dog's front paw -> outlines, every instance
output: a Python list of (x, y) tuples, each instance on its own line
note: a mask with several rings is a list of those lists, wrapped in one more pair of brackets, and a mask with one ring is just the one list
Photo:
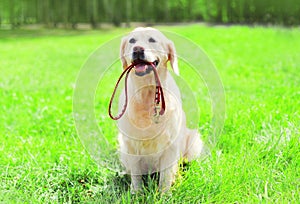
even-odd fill
[(170, 168), (164, 170), (160, 172), (159, 187), (160, 191), (163, 193), (165, 193), (169, 191), (171, 186), (175, 181), (175, 178), (177, 170), (177, 163)]
[(137, 194), (142, 191), (142, 187), (141, 186), (137, 187), (132, 184), (131, 183), (130, 189), (130, 193), (134, 195), (135, 194)]
[(142, 190), (142, 176), (140, 175), (131, 175), (131, 194), (135, 194)]

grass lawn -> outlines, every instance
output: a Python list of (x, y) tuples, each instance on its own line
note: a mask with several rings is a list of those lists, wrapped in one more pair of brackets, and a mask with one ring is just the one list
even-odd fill
[[(97, 166), (82, 145), (75, 129), (72, 112), (72, 97), (77, 75), (88, 56), (101, 44), (118, 35), (125, 33), (128, 29), (118, 29), (102, 31), (49, 31), (45, 30), (35, 31), (0, 31), (0, 203), (63, 203), (84, 202), (107, 203), (190, 203), (300, 203), (300, 138), (300, 29), (294, 29), (233, 26), (229, 27), (209, 27), (197, 25), (189, 26), (163, 27), (164, 30), (175, 32), (190, 39), (202, 47), (215, 64), (222, 80), (226, 94), (226, 119), (223, 131), (211, 157), (200, 163), (194, 162), (185, 170), (180, 171), (170, 193), (162, 195), (157, 192), (157, 184), (151, 180), (143, 195), (131, 195), (129, 191), (129, 178), (119, 173), (117, 153), (107, 159), (106, 165)], [(105, 133), (117, 150), (115, 142), (116, 127), (112, 121), (101, 120), (99, 125), (108, 129)], [(211, 111), (203, 109), (204, 117), (198, 125), (204, 137), (208, 137), (206, 127), (210, 117), (205, 117), (205, 111)], [(106, 117), (107, 112), (99, 111), (107, 108), (107, 100), (95, 108)]]

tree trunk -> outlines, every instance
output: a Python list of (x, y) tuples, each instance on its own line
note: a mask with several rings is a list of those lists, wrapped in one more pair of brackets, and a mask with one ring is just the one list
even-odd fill
[(10, 0), (12, 1), (9, 1), (9, 21), (11, 25), (11, 28), (14, 29), (15, 29), (16, 25), (15, 24), (15, 20), (14, 5), (14, 0)]
[(131, 6), (131, 0), (127, 0), (126, 3), (126, 27), (130, 27), (131, 18), (131, 14), (132, 10), (131, 8), (132, 4)]
[(93, 29), (97, 28), (98, 18), (98, 7), (97, 0), (92, 0), (91, 5), (89, 6), (91, 6), (90, 10), (92, 11), (90, 19), (91, 20), (90, 22)]
[(70, 10), (69, 12), (69, 0), (65, 0), (64, 3), (63, 5), (62, 3), (63, 9), (63, 19), (64, 27), (67, 28), (68, 28), (69, 20), (68, 18)]
[(43, 22), (46, 27), (49, 27), (49, 0), (43, 0), (42, 7)]
[(216, 18), (216, 22), (219, 23), (223, 23), (223, 1), (221, 0), (217, 0), (216, 3), (217, 13)]

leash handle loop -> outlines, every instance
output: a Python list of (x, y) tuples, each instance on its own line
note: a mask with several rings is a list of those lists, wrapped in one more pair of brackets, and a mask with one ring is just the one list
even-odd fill
[[(108, 110), (110, 118), (114, 120), (119, 120), (124, 114), (126, 110), (128, 102), (127, 82), (128, 77), (131, 70), (136, 64), (137, 63), (133, 63), (130, 65), (123, 71), (116, 84), (109, 103), (109, 110)], [(165, 103), (163, 91), (160, 80), (158, 76), (158, 74), (154, 64), (152, 63), (148, 63), (152, 66), (155, 78), (156, 83), (155, 102), (155, 106), (154, 110), (155, 112), (155, 116), (158, 116), (157, 111), (160, 110), (159, 113), (159, 115), (163, 115), (165, 111)], [(117, 89), (121, 80), (124, 76), (126, 73), (125, 80), (125, 102), (123, 106), (122, 110), (120, 114), (116, 116), (113, 116), (111, 112), (112, 105), (116, 92)], [(157, 108), (159, 105), (162, 101), (161, 108)]]
[[(126, 110), (128, 101), (127, 86), (127, 80), (129, 73), (134, 66), (134, 64), (132, 64), (129, 66), (123, 71), (116, 84), (110, 100), (109, 105), (109, 115), (111, 119), (116, 120), (120, 119), (124, 114)], [(116, 116), (113, 116), (111, 112), (111, 109), (112, 105), (115, 95), (117, 89), (121, 80), (125, 74), (126, 72), (125, 81), (125, 102), (122, 110), (120, 114)]]

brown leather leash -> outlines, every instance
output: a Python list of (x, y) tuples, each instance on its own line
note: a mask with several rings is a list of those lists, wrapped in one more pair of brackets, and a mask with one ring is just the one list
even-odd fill
[[(124, 114), (126, 110), (128, 102), (127, 82), (129, 74), (133, 67), (139, 63), (135, 63), (134, 62), (126, 68), (122, 73), (119, 78), (116, 84), (110, 100), (109, 107), (109, 115), (111, 119), (116, 120), (120, 119)], [(154, 116), (155, 118), (164, 114), (165, 110), (165, 101), (163, 91), (161, 84), (155, 65), (152, 63), (146, 63), (152, 66), (152, 71), (153, 69), (156, 85), (156, 89), (154, 101), (155, 105), (154, 112)], [(121, 80), (124, 76), (126, 73), (125, 80), (125, 102), (122, 110), (120, 114), (116, 116), (112, 116), (111, 109), (112, 105), (115, 95), (117, 89)], [(161, 105), (160, 107), (160, 103), (161, 101)]]

